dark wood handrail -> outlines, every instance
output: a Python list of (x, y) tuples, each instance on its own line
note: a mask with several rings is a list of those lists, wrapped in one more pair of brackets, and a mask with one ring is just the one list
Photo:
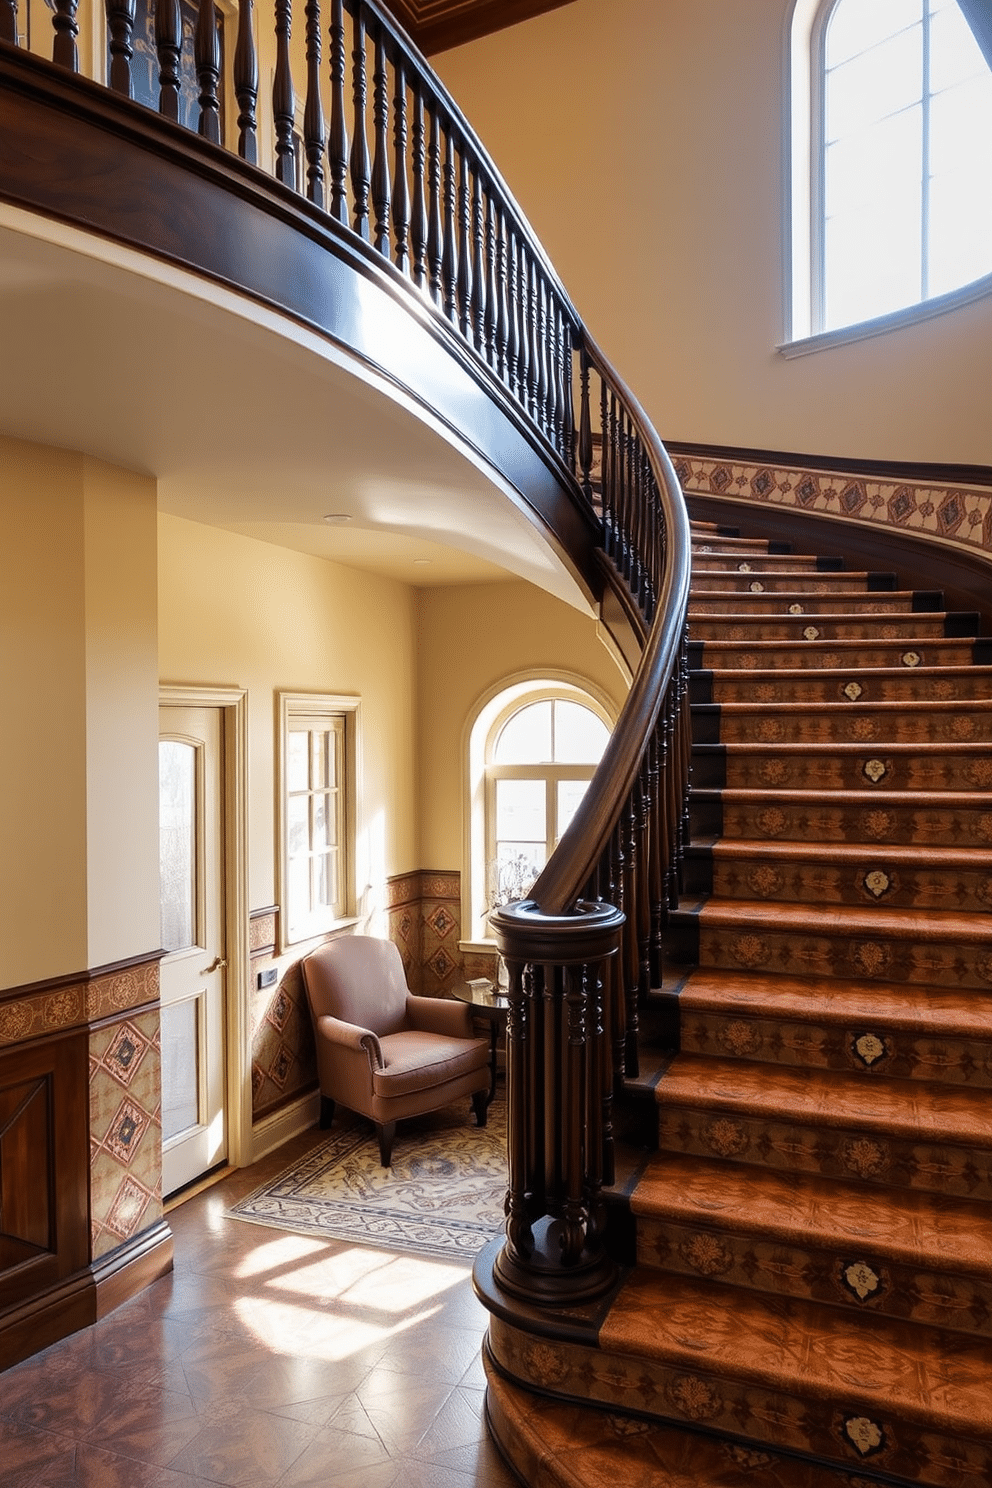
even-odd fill
[[(202, 209), (211, 182), (240, 194), (256, 228), (279, 233), (294, 222), (307, 246), (278, 260), (292, 277), (292, 293), (267, 280), (273, 260), (249, 233), (239, 281), (248, 291), (320, 326), (317, 302), (300, 296), (329, 252), (383, 281), (392, 296), (457, 357), (543, 461), (583, 531), (597, 533), (606, 583), (620, 593), (640, 657), (626, 704), (579, 811), (525, 901), (499, 909), (490, 920), (510, 972), (508, 1237), (492, 1275), (508, 1295), (550, 1303), (595, 1296), (610, 1284), (600, 1191), (612, 1178), (611, 1100), (617, 1082), (636, 1069), (638, 1007), (660, 977), (663, 920), (675, 897), (685, 837), (689, 747), (685, 631), (689, 576), (689, 523), (673, 466), (642, 408), (590, 338), (542, 247), (484, 146), (417, 48), (375, 0), (297, 0), (296, 35), (305, 39), (305, 65), (294, 79), (294, 0), (273, 0), (272, 177), (259, 168), (258, 59), (251, 0), (238, 0), (236, 45), (221, 46), (212, 10), (202, 9), (191, 58), (182, 58), (176, 0), (152, 0), (158, 69), (151, 98), (133, 101), (136, 0), (105, 0), (110, 91), (97, 107), (92, 83), (78, 80), (77, 0), (54, 0), (52, 66), (38, 82), (38, 95), (77, 88), (81, 113), (128, 144), (137, 135), (156, 161), (151, 175), (124, 171), (141, 203), (142, 238), (127, 239), (127, 214), (117, 202), (103, 230), (171, 258), (184, 255), (160, 224), (162, 192), (182, 190), (181, 166)], [(13, 198), (72, 219), (78, 185), (61, 175), (25, 192), (31, 164), (13, 165)], [(219, 243), (193, 213), (185, 229), (197, 241), (198, 268), (221, 278)], [(17, 44), (17, 0), (0, 0), (0, 54)], [(503, 471), (531, 502), (519, 461)], [(183, 108), (180, 82), (193, 71), (197, 96)], [(237, 121), (222, 122), (224, 97), (238, 99)], [(85, 190), (99, 189), (100, 172), (90, 171)], [(195, 130), (196, 150), (175, 143)], [(46, 148), (52, 149), (52, 113), (47, 113)], [(86, 149), (102, 148), (91, 129)]]

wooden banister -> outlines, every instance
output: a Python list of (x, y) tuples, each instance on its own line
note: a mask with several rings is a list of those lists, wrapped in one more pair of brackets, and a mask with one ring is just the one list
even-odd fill
[[(336, 252), (369, 274), (455, 355), (540, 460), (585, 542), (596, 532), (606, 593), (624, 622), (629, 655), (639, 654), (629, 696), (585, 797), (526, 901), (496, 911), (490, 923), (510, 972), (508, 1234), (492, 1276), (508, 1294), (546, 1304), (591, 1297), (611, 1284), (600, 1196), (613, 1171), (611, 1108), (614, 1083), (637, 1070), (638, 1006), (660, 978), (663, 922), (676, 893), (686, 835), (689, 746), (685, 631), (689, 578), (688, 522), (674, 468), (642, 408), (588, 334), (536, 236), (475, 132), (417, 48), (377, 0), (294, 0), (305, 41), (305, 75), (293, 79), (293, 0), (261, 0), (271, 11), (257, 23), (275, 38), (270, 149), (259, 150), (253, 0), (238, 0), (236, 46), (220, 46), (213, 7), (202, 6), (191, 59), (199, 82), (198, 151), (187, 153), (199, 189), (228, 146), (237, 169), (224, 168), (236, 194), (267, 201), (282, 223), (297, 222), (309, 252)], [(105, 0), (117, 133), (148, 138), (159, 171), (176, 165), (182, 40), (176, 0), (154, 0), (159, 77), (146, 113), (131, 103), (135, 0)], [(78, 83), (77, 0), (55, 0), (53, 56), (92, 113), (93, 83)], [(16, 4), (0, 0), (0, 57), (17, 42)], [(221, 99), (235, 96), (240, 110), (223, 141)], [(213, 255), (238, 235), (204, 236)], [(302, 140), (295, 133), (297, 96), (305, 99)], [(257, 164), (260, 156), (274, 161), (274, 181)], [(312, 276), (300, 273), (292, 295), (299, 296)], [(254, 272), (268, 273), (272, 259), (261, 256)]]

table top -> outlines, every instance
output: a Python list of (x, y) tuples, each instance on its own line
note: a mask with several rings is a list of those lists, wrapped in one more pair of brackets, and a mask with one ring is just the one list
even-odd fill
[(508, 1011), (508, 1001), (491, 982), (454, 984), (449, 990), (453, 997), (472, 1006), (483, 1013), (488, 1012), (496, 1014)]

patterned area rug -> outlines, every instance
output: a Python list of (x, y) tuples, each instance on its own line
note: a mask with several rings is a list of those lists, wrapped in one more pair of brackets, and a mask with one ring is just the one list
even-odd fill
[(490, 1108), (487, 1128), (476, 1129), (473, 1116), (456, 1107), (399, 1124), (390, 1169), (380, 1166), (377, 1140), (369, 1124), (362, 1122), (335, 1128), (325, 1142), (228, 1211), (230, 1217), (295, 1232), (471, 1262), (481, 1247), (503, 1229), (507, 1174), (505, 1108), (501, 1098)]

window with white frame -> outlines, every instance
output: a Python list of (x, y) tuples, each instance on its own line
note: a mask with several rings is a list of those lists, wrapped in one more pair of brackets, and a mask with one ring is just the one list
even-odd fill
[(992, 273), (992, 73), (987, 56), (992, 50), (992, 25), (978, 0), (833, 0), (814, 6), (811, 0), (798, 0), (793, 26), (793, 337), (835, 331), (950, 295)]
[(295, 943), (326, 931), (353, 913), (354, 765), (358, 699), (321, 695), (280, 694), (281, 728), (281, 903), (284, 944)]
[(499, 718), (490, 732), (486, 766), (486, 897), (490, 907), (525, 897), (575, 814), (609, 738), (610, 728), (601, 715), (586, 703), (567, 696), (546, 696), (514, 706)]

